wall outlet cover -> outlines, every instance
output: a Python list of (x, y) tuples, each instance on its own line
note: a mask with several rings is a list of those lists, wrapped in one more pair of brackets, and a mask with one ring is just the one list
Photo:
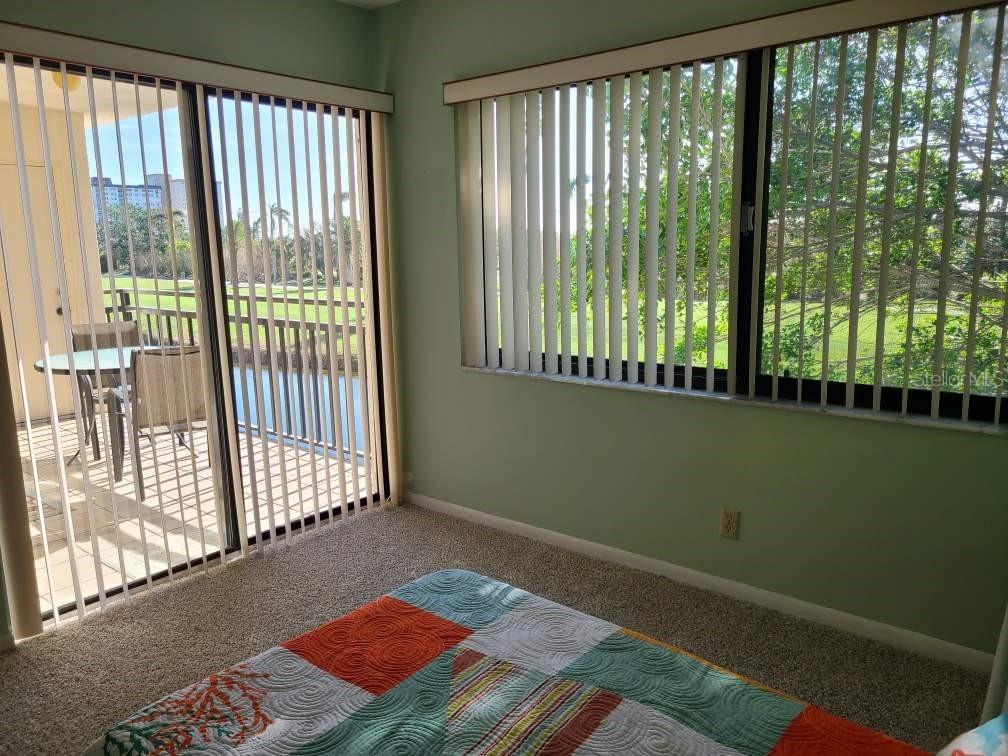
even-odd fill
[(735, 540), (739, 540), (740, 511), (726, 508), (722, 508), (720, 519), (720, 536), (724, 538)]

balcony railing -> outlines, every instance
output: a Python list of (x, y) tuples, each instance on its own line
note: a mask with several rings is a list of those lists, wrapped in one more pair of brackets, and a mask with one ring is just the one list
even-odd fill
[[(307, 296), (273, 293), (273, 318), (263, 311), (269, 305), (265, 293), (256, 293), (256, 308), (252, 315), (252, 296), (244, 290), (237, 299), (229, 292), (226, 299), (226, 317), (230, 334), (233, 373), (237, 384), (245, 381), (244, 390), (253, 398), (255, 354), (252, 336), (254, 327), (259, 351), (259, 363), (263, 375), (265, 408), (250, 407), (246, 418), (242, 401), (236, 401), (239, 427), (248, 432), (258, 432), (258, 416), (264, 416), (268, 433), (280, 435), (291, 442), (336, 451), (328, 373), (341, 393), (341, 405), (345, 403), (345, 392), (353, 390), (355, 394), (355, 423), (358, 440), (363, 440), (356, 379), (351, 378), (352, 387), (344, 385), (341, 377), (343, 348), (342, 302)], [(113, 323), (115, 319), (138, 322), (146, 344), (171, 346), (199, 344), (199, 331), (195, 292), (186, 290), (117, 287), (104, 290), (106, 320)], [(348, 330), (351, 371), (359, 376), (355, 323), (350, 323)], [(274, 386), (280, 403), (281, 429), (274, 428), (272, 399)], [(328, 314), (330, 306), (333, 310), (332, 334), (335, 353), (330, 357), (330, 327)], [(338, 420), (342, 425), (343, 451), (348, 452), (346, 420)], [(272, 376), (274, 354), (279, 375)], [(350, 301), (347, 308), (353, 314), (355, 302)]]

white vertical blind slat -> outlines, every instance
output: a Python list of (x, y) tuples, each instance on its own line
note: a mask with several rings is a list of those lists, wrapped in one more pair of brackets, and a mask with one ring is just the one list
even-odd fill
[(771, 400), (778, 400), (779, 385), (782, 294), (784, 280), (785, 234), (788, 200), (791, 115), (795, 49), (792, 44), (787, 50), (787, 54), (781, 134), (780, 181), (778, 191), (778, 209), (776, 246), (774, 316)]
[[(324, 317), (328, 366), (325, 371), (329, 393), (329, 422), (333, 437), (332, 444), (338, 452), (335, 456), (336, 478), (336, 488), (341, 518), (346, 512), (346, 473), (343, 458), (344, 439), (342, 429), (343, 412), (340, 389), (336, 325), (334, 309), (335, 292), (334, 283), (334, 258), (341, 254), (342, 248), (338, 243), (333, 251), (330, 233), (330, 196), (334, 205), (342, 203), (341, 193), (330, 194), (328, 156), (338, 151), (338, 114), (334, 109), (329, 118), (335, 147), (331, 147), (326, 136), (326, 115), (322, 107), (316, 108), (317, 149), (318, 153), (322, 227), (326, 231), (322, 234), (326, 304)], [(326, 488), (328, 493), (330, 522), (334, 522), (336, 513), (333, 507), (331, 470), (327, 470)], [(479, 124), (478, 107), (471, 120)], [(353, 426), (348, 426), (348, 432), (353, 432)], [(477, 315), (477, 324), (483, 320)], [(332, 456), (324, 449), (327, 458)], [(476, 281), (481, 283), (481, 274)], [(333, 161), (334, 175), (336, 165)]]
[(885, 193), (884, 202), (879, 279), (877, 302), (873, 392), (873, 410), (878, 411), (881, 405), (882, 374), (888, 301), (890, 264), (895, 190), (895, 178), (899, 137), (903, 78), (904, 74), (906, 38), (906, 25), (900, 25), (897, 34), (897, 55), (895, 63), (894, 80), (890, 106), (890, 116)]
[[(350, 306), (350, 295), (355, 278), (351, 260), (357, 255), (357, 246), (354, 228), (355, 223), (354, 186), (354, 166), (352, 157), (353, 119), (349, 109), (345, 109), (342, 120), (343, 132), (342, 140), (345, 145), (345, 151), (342, 155), (338, 147), (334, 149), (334, 179), (338, 196), (342, 198), (345, 189), (350, 202), (347, 208), (347, 216), (343, 215), (342, 202), (336, 203), (337, 211), (338, 247), (345, 252), (349, 248), (351, 262), (345, 253), (339, 255), (340, 298), (341, 302), (343, 383), (346, 389), (346, 410), (350, 467), (353, 485), (350, 489), (353, 495), (352, 503), (355, 508), (365, 493), (361, 488), (357, 468), (359, 451), (355, 432), (357, 399), (353, 387), (354, 374)], [(342, 183), (343, 165), (347, 175), (346, 185)], [(344, 229), (344, 217), (347, 218), (348, 229)], [(355, 328), (360, 322), (359, 318), (353, 321)], [(344, 504), (341, 509), (346, 510), (348, 505)], [(333, 142), (341, 141), (339, 136)], [(349, 240), (345, 235), (349, 230)], [(340, 118), (334, 122), (339, 125)]]
[(820, 406), (825, 409), (828, 399), (829, 365), (829, 356), (835, 258), (836, 258), (837, 202), (839, 192), (844, 100), (846, 96), (846, 85), (848, 38), (845, 34), (840, 40), (839, 55), (840, 60), (837, 87), (834, 97), (834, 128), (831, 167), (831, 179), (826, 253), (826, 268), (823, 310), (824, 324), (821, 363)]
[(812, 72), (812, 82), (809, 109), (807, 139), (805, 197), (802, 236), (802, 264), (801, 268), (798, 345), (798, 370), (796, 390), (796, 402), (801, 403), (806, 368), (805, 361), (805, 335), (809, 261), (810, 253), (809, 248), (812, 222), (813, 178), (815, 173), (818, 118), (819, 68), (820, 62), (820, 41), (814, 42)]
[[(112, 102), (115, 130), (120, 182), (122, 186), (126, 186), (126, 164), (124, 154), (122, 134), (122, 123), (119, 111), (116, 78), (113, 74), (112, 83)], [(140, 302), (136, 271), (136, 257), (134, 241), (130, 223), (126, 223), (126, 237), (132, 287), (135, 302)], [(137, 526), (141, 536), (146, 583), (151, 585), (150, 559), (147, 547), (146, 530), (142, 520), (142, 512), (137, 512)], [(134, 473), (133, 478), (135, 494), (139, 502), (141, 498), (139, 491), (139, 476), (135, 473), (142, 467), (142, 459), (135, 453), (133, 459)], [(124, 217), (128, 217), (128, 204), (126, 193), (121, 193), (121, 206)], [(160, 478), (155, 464), (157, 496), (161, 496)], [(123, 353), (119, 348), (119, 356), (122, 374), (126, 374)], [(147, 374), (145, 372), (143, 377), (145, 389), (149, 391)], [(127, 411), (127, 422), (132, 424), (133, 420)], [(130, 406), (131, 402), (123, 402), (124, 409)]]
[(558, 373), (557, 323), (557, 177), (556, 154), (557, 150), (556, 111), (556, 89), (550, 88), (542, 92), (542, 181), (543, 251), (542, 256), (543, 278), (543, 292), (545, 371), (551, 374)]
[[(371, 411), (368, 400), (372, 379), (368, 372), (367, 342), (365, 336), (367, 325), (364, 318), (363, 262), (366, 258), (365, 249), (368, 236), (364, 202), (363, 172), (364, 168), (360, 148), (364, 114), (358, 110), (354, 115), (349, 108), (343, 111), (347, 126), (347, 161), (350, 186), (351, 237), (354, 244), (350, 258), (351, 264), (350, 280), (354, 283), (354, 303), (357, 344), (357, 380), (361, 395), (362, 426), (366, 433), (371, 425), (370, 416)], [(375, 488), (375, 455), (371, 444), (375, 438), (372, 431), (363, 441), (364, 473), (368, 483), (362, 498), (366, 497), (370, 506)], [(352, 385), (347, 384), (347, 394), (353, 394)], [(352, 464), (351, 471), (357, 476), (356, 469)]]
[[(281, 208), (281, 176), (279, 159), (280, 151), (277, 124), (277, 113), (279, 106), (275, 97), (270, 101), (271, 149), (274, 173), (274, 202), (277, 208)], [(290, 321), (290, 299), (288, 285), (286, 260), (283, 260), (279, 266), (281, 289), (283, 293), (283, 306), (284, 334)], [(290, 512), (290, 493), (285, 483), (283, 494), (285, 535), (284, 542), (289, 542), (292, 537), (292, 520)], [(287, 246), (282, 222), (278, 231), (282, 248), (286, 250)], [(296, 475), (299, 488), (301, 481), (300, 465), (295, 460)], [(281, 461), (286, 460), (286, 451), (281, 451)], [(281, 473), (286, 477), (287, 473), (284, 466)], [(330, 331), (332, 331), (330, 307)], [(289, 364), (287, 356), (285, 353), (285, 362)], [(286, 350), (285, 340), (282, 347)], [(289, 391), (289, 386), (285, 386), (285, 390)]]
[[(908, 290), (908, 305), (904, 347), (901, 401), (901, 414), (905, 416), (908, 412), (911, 360), (921, 245), (923, 240), (924, 229), (923, 218), (926, 189), (928, 159), (920, 159), (916, 179), (915, 206)], [(930, 26), (925, 81), (925, 89), (922, 112), (920, 153), (923, 157), (928, 155), (930, 124), (934, 86), (934, 78), (938, 37), (938, 18), (933, 18)]]
[(528, 287), (529, 265), (527, 200), (527, 161), (525, 97), (522, 93), (511, 96), (511, 195), (514, 290), (514, 358), (516, 370), (530, 371), (529, 339), (529, 294)]
[(499, 354), (498, 307), (499, 296), (498, 283), (497, 231), (498, 223), (496, 215), (497, 193), (495, 138), (494, 102), (491, 98), (481, 102), (481, 163), (482, 215), (483, 237), (482, 241), (483, 263), (483, 300), (485, 365), (493, 368), (500, 367)]
[(695, 287), (697, 207), (697, 191), (699, 167), (699, 148), (698, 141), (702, 72), (702, 66), (698, 61), (692, 64), (691, 89), (691, 99), (689, 125), (689, 170), (687, 196), (686, 263), (685, 317), (684, 326), (684, 386), (687, 391), (692, 390), (693, 362), (693, 351)]
[(723, 58), (716, 58), (715, 63), (711, 135), (710, 194), (707, 297), (706, 388), (709, 393), (714, 391), (714, 368), (716, 325), (716, 309), (718, 301), (719, 259), (719, 233), (722, 125), (723, 112)]
[[(299, 193), (300, 183), (298, 179), (295, 142), (294, 110), (291, 101), (286, 102), (289, 178), (291, 191), (295, 269), (297, 281), (298, 310), (300, 318), (297, 324), (296, 346), (301, 365), (309, 364), (306, 341), (300, 335), (307, 332), (303, 281), (305, 276), (304, 265), (304, 249), (302, 245), (302, 227), (300, 215)], [(304, 519), (305, 493), (304, 476), (300, 462), (297, 464), (299, 516)], [(302, 374), (299, 380), (301, 395), (304, 396), (306, 382)], [(255, 485), (254, 467), (251, 471), (254, 487)], [(225, 191), (225, 205), (230, 204)], [(338, 222), (337, 229), (340, 234), (342, 227)], [(306, 528), (301, 528), (302, 535), (306, 534)], [(240, 343), (242, 329), (238, 329)], [(302, 430), (307, 436), (307, 429)], [(234, 285), (237, 292), (237, 281)]]
[[(324, 471), (328, 474), (329, 458), (320, 448), (324, 440), (321, 427), (317, 375), (320, 363), (317, 340), (317, 332), (311, 327), (301, 335), (308, 344), (309, 360), (302, 372), (306, 383), (305, 401), (311, 403), (305, 409), (308, 428), (310, 469), (315, 529), (319, 526), (322, 507), (318, 496), (323, 492), (318, 480), (319, 471), (317, 461), (320, 454), (324, 455)], [(306, 280), (311, 282), (310, 296), (313, 301), (318, 301), (318, 262), (316, 242), (316, 227), (314, 211), (315, 199), (314, 173), (310, 145), (310, 114), (309, 103), (301, 102), (301, 132), (305, 170), (308, 225), (307, 263), (310, 267)], [(271, 486), (267, 486), (267, 500), (271, 495)], [(303, 281), (300, 288), (304, 290), (307, 284)]]
[(659, 261), (659, 188), (661, 152), (660, 147), (663, 105), (662, 98), (663, 74), (662, 69), (653, 69), (648, 74), (646, 173), (645, 184), (646, 212), (645, 269), (645, 361), (644, 384), (653, 387), (657, 382), (657, 316)]
[(874, 92), (878, 46), (878, 30), (871, 30), (868, 34), (862, 105), (862, 117), (859, 135), (859, 150), (852, 266), (851, 287), (848, 316), (848, 336), (845, 407), (853, 408), (858, 351), (859, 323), (860, 316), (867, 215), (866, 208), (871, 136), (875, 98)]
[(373, 114), (358, 111), (360, 136), (358, 140), (356, 154), (359, 176), (359, 194), (361, 223), (361, 260), (362, 318), (366, 357), (367, 395), (366, 414), (369, 419), (367, 426), (370, 439), (370, 453), (372, 472), (368, 508), (382, 509), (387, 501), (385, 460), (382, 451), (382, 427), (380, 407), (378, 356), (380, 344), (378, 334), (377, 290), (371, 258), (380, 254), (378, 245), (380, 241), (377, 222), (373, 236), (369, 219), (375, 217), (376, 187), (372, 182), (374, 165), (368, 168), (368, 150), (374, 150), (374, 137), (378, 127)]
[[(354, 318), (357, 349), (357, 377), (363, 429), (367, 432), (370, 425), (368, 358), (365, 336), (366, 323), (364, 319), (362, 275), (361, 270), (365, 258), (364, 247), (365, 233), (362, 228), (361, 206), (363, 177), (359, 175), (362, 169), (361, 162), (354, 157), (358, 154), (362, 113), (358, 112), (354, 115), (348, 108), (343, 111), (347, 128), (346, 156), (349, 186), (349, 199), (351, 242), (351, 278), (354, 288)], [(365, 439), (362, 444), (361, 452), (364, 456), (364, 470), (367, 483), (361, 495), (371, 505), (374, 475), (373, 456)], [(359, 463), (355, 456), (351, 462), (351, 471), (356, 479), (360, 479), (355, 466)], [(351, 382), (347, 382), (348, 401), (355, 393)], [(350, 436), (356, 436), (355, 430), (350, 430)], [(356, 425), (348, 425), (348, 429), (353, 429)]]
[(627, 302), (626, 325), (626, 345), (627, 379), (630, 384), (638, 382), (639, 299), (640, 295), (639, 261), (640, 245), (640, 191), (642, 104), (643, 89), (642, 74), (638, 72), (630, 76), (630, 117), (628, 135), (629, 142), (627, 164), (628, 181), (627, 198), (627, 270), (626, 293)]
[[(240, 141), (237, 150), (240, 197), (243, 209), (242, 222), (244, 233), (244, 249), (246, 268), (248, 275), (248, 297), (247, 320), (249, 327), (249, 338), (252, 346), (253, 386), (256, 416), (260, 417), (265, 406), (262, 382), (261, 350), (258, 334), (258, 298), (254, 278), (255, 267), (252, 255), (252, 241), (253, 237), (249, 215), (249, 194), (247, 184), (246, 154)], [(265, 472), (270, 466), (267, 448), (268, 440), (264, 421), (257, 421), (259, 428), (260, 451), (262, 468)], [(236, 129), (240, 139), (244, 140), (242, 93), (234, 92), (234, 101)], [(256, 543), (257, 550), (263, 550), (263, 541), (257, 537), (262, 531), (260, 507), (257, 499), (253, 508), (253, 518), (257, 538)], [(267, 505), (272, 510), (272, 494), (271, 485), (264, 485)], [(240, 310), (242, 300), (236, 292), (236, 307)], [(245, 415), (247, 423), (252, 415)], [(313, 487), (317, 493), (317, 485)], [(227, 140), (222, 135), (222, 141)]]
[(669, 388), (674, 386), (675, 350), (677, 312), (678, 267), (677, 263), (679, 238), (678, 231), (678, 209), (681, 115), (681, 66), (673, 66), (669, 73), (669, 129), (666, 176), (667, 186), (665, 215), (666, 231), (666, 280), (664, 304), (665, 320), (664, 385)]
[(592, 171), (591, 175), (592, 195), (592, 297), (593, 314), (592, 323), (594, 340), (593, 357), (593, 378), (605, 380), (606, 348), (606, 236), (605, 215), (606, 209), (605, 186), (606, 153), (605, 146), (605, 108), (606, 80), (599, 79), (592, 82), (592, 105), (593, 109), (592, 130)]
[[(266, 379), (269, 384), (274, 429), (281, 429), (279, 398), (277, 387), (278, 374), (277, 355), (277, 346), (272, 343), (275, 332), (272, 265), (273, 258), (265, 189), (263, 144), (260, 121), (260, 100), (258, 95), (252, 94), (252, 117), (255, 152), (254, 156), (260, 215), (259, 261), (262, 266), (265, 286), (267, 328), (265, 341), (268, 375)], [(285, 456), (277, 446), (268, 456), (270, 469), (275, 469), (277, 456), (282, 467), (283, 499), (287, 499), (286, 488), (287, 481)], [(269, 526), (270, 543), (276, 547), (277, 535), (274, 507), (270, 505), (266, 516)], [(258, 416), (259, 426), (265, 429), (266, 421), (266, 405), (262, 404)]]
[(737, 390), (739, 379), (737, 372), (738, 310), (739, 250), (742, 222), (742, 194), (741, 190), (742, 142), (741, 136), (745, 119), (746, 79), (746, 69), (745, 56), (741, 56), (736, 63), (735, 116), (733, 135), (734, 147), (732, 175), (731, 234), (729, 268), (728, 319), (727, 392), (732, 393)]
[(542, 173), (540, 133), (541, 129), (540, 112), (540, 93), (527, 93), (525, 100), (527, 166), (526, 177), (528, 258), (527, 296), (528, 300), (529, 369), (534, 373), (542, 372), (543, 335), (542, 324), (543, 243), (542, 234), (541, 196), (543, 177)]
[(587, 377), (588, 369), (587, 308), (587, 227), (586, 223), (587, 183), (587, 85), (583, 82), (576, 86), (576, 190), (576, 272), (577, 294), (577, 334), (578, 376)]
[(967, 348), (964, 372), (962, 410), (961, 419), (966, 421), (969, 417), (973, 378), (981, 282), (984, 270), (984, 256), (990, 195), (992, 151), (998, 110), (998, 97), (1001, 71), (1005, 13), (1003, 4), (998, 10), (992, 55), (992, 66), (987, 105), (987, 119), (984, 140), (984, 151), (981, 169), (981, 183), (978, 200), (978, 212), (972, 264), (971, 294), (969, 311)]
[(509, 97), (501, 97), (496, 99), (496, 150), (497, 184), (496, 188), (497, 206), (497, 228), (499, 248), (499, 260), (501, 343), (501, 368), (514, 370), (515, 365), (514, 304), (513, 294), (514, 276), (512, 233), (513, 223), (511, 209), (511, 118)]
[(559, 90), (559, 171), (558, 182), (559, 210), (558, 214), (559, 228), (558, 248), (560, 279), (559, 295), (560, 325), (560, 370), (563, 375), (570, 375), (572, 371), (571, 358), (571, 312), (570, 308), (571, 274), (570, 256), (571, 240), (570, 204), (571, 170), (570, 150), (571, 116), (571, 88), (562, 86)]
[[(340, 352), (336, 339), (343, 336), (342, 320), (337, 324), (336, 299), (337, 295), (335, 279), (338, 275), (341, 281), (340, 298), (345, 302), (347, 297), (343, 290), (342, 282), (346, 280), (343, 275), (341, 260), (345, 258), (346, 241), (343, 223), (343, 177), (340, 165), (340, 123), (338, 115), (334, 113), (332, 118), (333, 144), (320, 145), (320, 152), (326, 151), (333, 155), (333, 192), (336, 199), (334, 210), (336, 218), (336, 259), (331, 261), (332, 253), (326, 256), (328, 263), (325, 267), (326, 285), (326, 295), (331, 303), (326, 309), (327, 339), (328, 344), (330, 393), (333, 412), (333, 427), (340, 469), (336, 477), (337, 492), (340, 498), (340, 520), (347, 519), (347, 504), (350, 492), (347, 485), (347, 477), (343, 469), (343, 450), (348, 440), (343, 435), (343, 418), (352, 416), (348, 397), (346, 403), (341, 399), (340, 384)], [(323, 190), (324, 205), (328, 205), (329, 192)], [(332, 489), (332, 478), (327, 481), (327, 488)], [(348, 434), (352, 432), (353, 425), (347, 425)], [(352, 458), (352, 467), (356, 467), (357, 460)]]
[(946, 187), (942, 227), (941, 252), (937, 310), (935, 320), (935, 340), (932, 364), (931, 418), (938, 418), (942, 384), (943, 362), (944, 354), (950, 260), (952, 252), (955, 219), (957, 212), (956, 202), (958, 185), (959, 154), (962, 126), (962, 117), (971, 31), (972, 12), (967, 11), (962, 17), (956, 68), (953, 109), (950, 129)]
[(615, 76), (610, 79), (609, 190), (608, 295), (609, 331), (608, 379), (614, 381), (622, 380), (623, 333), (622, 320), (623, 298), (623, 223), (624, 113), (625, 76)]
[[(456, 114), (459, 177), (459, 229), (461, 241), (463, 272), (465, 283), (463, 288), (464, 326), (464, 364), (479, 367), (487, 366), (486, 316), (490, 311), (484, 301), (484, 249), (483, 238), (491, 224), (484, 223), (484, 217), (481, 116), (481, 102), (473, 101), (457, 107)], [(323, 200), (327, 196), (323, 190)]]

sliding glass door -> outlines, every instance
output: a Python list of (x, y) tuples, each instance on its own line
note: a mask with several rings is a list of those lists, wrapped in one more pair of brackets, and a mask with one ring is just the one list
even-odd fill
[(40, 601), (44, 618), (58, 622), (219, 559), (267, 546), (381, 503), (388, 489), (374, 243), (372, 114), (364, 111), (6, 54), (0, 72), (0, 274), (7, 294), (0, 307), (16, 416), (35, 575)]
[(383, 473), (377, 426), (372, 423), (375, 341), (370, 329), (371, 289), (363, 188), (360, 112), (227, 90), (207, 90), (206, 105), (223, 270), (234, 401), (246, 529), (253, 540), (274, 539), (336, 516), (342, 517), (378, 496)]
[(181, 88), (174, 82), (7, 55), (4, 62), (3, 187), (3, 272), (6, 295), (2, 314), (17, 417), (22, 425), (19, 440), (42, 610), (56, 621), (66, 612), (80, 612), (196, 564), (217, 548), (220, 504), (209, 481), (217, 461), (208, 453), (205, 379), (213, 367), (200, 345), (200, 296), (193, 282), (193, 255), (180, 133)]

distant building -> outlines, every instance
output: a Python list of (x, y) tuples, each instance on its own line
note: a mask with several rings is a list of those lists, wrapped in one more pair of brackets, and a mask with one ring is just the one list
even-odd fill
[(122, 206), (124, 200), (127, 205), (131, 205), (146, 209), (149, 203), (151, 210), (163, 208), (163, 190), (161, 186), (148, 184), (124, 185), (115, 184), (106, 176), (100, 188), (97, 177), (91, 177), (91, 191), (96, 220), (100, 222), (102, 215), (102, 207)]
[[(146, 210), (148, 201), (151, 210), (167, 210), (169, 205), (173, 213), (181, 213), (183, 219), (188, 223), (188, 197), (184, 178), (173, 178), (169, 175), (157, 173), (148, 175), (146, 185), (140, 184), (123, 186), (114, 183), (106, 176), (103, 182), (105, 207), (121, 206), (125, 197), (125, 203)], [(97, 177), (91, 177), (91, 191), (96, 220), (101, 223), (102, 204)], [(223, 208), (222, 182), (216, 180), (215, 189), (219, 208)]]
[[(181, 213), (183, 217), (187, 217), (188, 211), (188, 201), (184, 179), (179, 178), (174, 179), (169, 175), (159, 174), (149, 174), (147, 177), (148, 186), (155, 186), (160, 188), (163, 196), (167, 186), (168, 197), (172, 211)], [(168, 203), (165, 202), (166, 210)]]

